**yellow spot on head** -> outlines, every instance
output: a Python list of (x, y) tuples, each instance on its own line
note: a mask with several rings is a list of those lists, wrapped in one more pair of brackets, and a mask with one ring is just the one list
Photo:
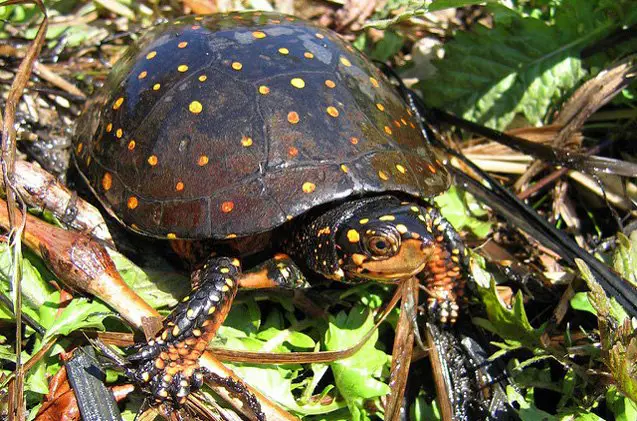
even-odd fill
[(379, 218), (380, 221), (394, 221), (395, 219), (396, 218), (392, 215), (384, 215)]
[(407, 173), (406, 172), (406, 168), (400, 164), (396, 164), (395, 166), (398, 171), (403, 174)]
[(199, 81), (202, 82), (206, 81), (207, 80), (207, 76), (205, 75), (200, 75), (198, 78)]
[(124, 102), (124, 98), (123, 97), (119, 97), (114, 103), (112, 107), (114, 109), (112, 110), (116, 110), (119, 109), (123, 102)]
[(292, 78), (290, 82), (292, 86), (297, 87), (295, 88), (301, 89), (305, 87), (305, 81), (301, 78)]
[(252, 138), (247, 136), (243, 136), (241, 140), (241, 142), (242, 146), (247, 147), (248, 147), (252, 146), (253, 142)]
[(175, 233), (167, 233), (166, 237), (169, 239), (176, 239), (177, 237)]
[(106, 172), (103, 177), (102, 180), (102, 186), (106, 191), (110, 189), (112, 185), (112, 177), (110, 173)]
[(138, 78), (139, 79), (144, 79), (147, 75), (147, 71), (143, 71), (139, 73)]
[(204, 155), (199, 156), (199, 157), (197, 162), (199, 166), (204, 166), (208, 164), (209, 160), (208, 156)]
[(378, 103), (377, 102), (376, 107), (379, 109), (377, 110), (383, 111), (385, 110), (384, 106), (382, 105), (384, 104)]
[(189, 105), (189, 111), (193, 113), (194, 114), (199, 114), (202, 110), (203, 109), (202, 104), (198, 101), (194, 100), (196, 101), (192, 101)]
[(147, 161), (149, 165), (153, 166), (157, 165), (158, 161), (158, 159), (156, 155), (152, 155), (148, 157)]
[(260, 31), (253, 31), (252, 34), (254, 38), (261, 39), (266, 37), (266, 34), (264, 32)]
[(397, 231), (402, 234), (406, 233), (408, 231), (407, 227), (403, 224), (397, 224), (396, 227)]
[(387, 181), (389, 179), (389, 175), (384, 171), (383, 170), (379, 170), (378, 173), (379, 178), (385, 181)]
[(231, 65), (232, 69), (237, 70), (237, 71), (241, 70), (243, 66), (242, 63), (238, 62), (233, 62)]
[(188, 42), (184, 41), (183, 41), (178, 44), (178, 48), (182, 49), (186, 47), (188, 44)]
[(377, 80), (378, 79), (373, 78), (375, 77), (370, 77), (369, 79), (372, 85), (376, 88), (380, 87), (379, 86), (379, 84)]
[(157, 83), (153, 85), (152, 89), (156, 91), (160, 89), (161, 86), (160, 83)]
[(135, 209), (138, 205), (138, 199), (134, 196), (130, 196), (128, 199), (127, 204), (128, 208), (132, 210), (133, 209)]
[(108, 123), (106, 127), (106, 132), (111, 132), (113, 127), (113, 124), (112, 123)]
[(341, 167), (341, 169), (344, 173), (348, 173), (349, 169), (345, 164), (341, 164), (340, 169)]
[(347, 237), (350, 242), (352, 243), (356, 243), (360, 240), (360, 236), (358, 232), (354, 229), (350, 229), (347, 233)]
[(344, 66), (349, 67), (351, 66), (351, 62), (345, 57), (340, 56), (340, 61)]
[(146, 59), (151, 60), (149, 59), (153, 59), (157, 54), (156, 51), (152, 51), (150, 52), (146, 55)]
[(298, 113), (294, 111), (292, 111), (288, 113), (287, 118), (288, 122), (289, 122), (292, 124), (296, 124), (298, 123), (300, 119)]
[(177, 70), (180, 72), (186, 72), (188, 70), (188, 66), (184, 64), (182, 64), (178, 66)]
[(339, 113), (338, 109), (332, 106), (328, 106), (326, 110), (329, 115), (333, 117), (338, 117)]
[(135, 149), (136, 144), (135, 140), (131, 139), (128, 144), (128, 150), (132, 150), (131, 151)]
[(178, 191), (183, 191), (185, 186), (183, 182), (181, 181), (180, 181), (176, 183), (175, 190)]
[(118, 128), (116, 132), (116, 136), (117, 138), (121, 138), (123, 136), (123, 132), (121, 128)]
[(270, 90), (267, 86), (263, 85), (262, 85), (260, 86), (259, 86), (258, 90), (261, 95), (267, 95), (270, 91)]
[(369, 218), (364, 218), (360, 220), (359, 219), (359, 223), (362, 225), (364, 225), (368, 223), (369, 222)]
[(281, 48), (279, 48), (278, 51), (280, 54), (286, 55), (289, 54), (289, 50), (287, 48), (283, 47)]
[(304, 55), (304, 57), (308, 59), (311, 59), (315, 56), (310, 52), (305, 52)]
[(325, 85), (329, 88), (334, 88), (336, 86), (334, 81), (328, 79), (328, 80), (325, 81)]
[(302, 186), (302, 189), (304, 193), (309, 193), (307, 194), (314, 192), (316, 188), (316, 186), (314, 183), (308, 182), (304, 182)]
[(221, 205), (221, 211), (224, 213), (231, 213), (234, 208), (234, 203), (231, 201), (224, 201)]

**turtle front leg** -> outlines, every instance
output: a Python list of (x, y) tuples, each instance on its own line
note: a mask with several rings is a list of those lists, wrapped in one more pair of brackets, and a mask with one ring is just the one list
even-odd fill
[(239, 279), (239, 284), (241, 288), (253, 289), (270, 288), (297, 289), (304, 289), (310, 286), (301, 270), (293, 260), (287, 254), (279, 253), (272, 258), (242, 274)]
[(137, 348), (137, 352), (128, 358), (130, 362), (138, 362), (137, 367), (127, 370), (130, 377), (149, 391), (158, 403), (170, 400), (176, 405), (182, 405), (190, 392), (200, 388), (207, 373), (199, 366), (199, 359), (225, 319), (237, 292), (240, 271), (239, 260), (224, 257), (214, 257), (209, 259), (203, 267), (192, 274), (193, 283), (200, 286), (195, 289), (178, 304), (173, 311), (163, 322), (163, 328), (157, 336)]

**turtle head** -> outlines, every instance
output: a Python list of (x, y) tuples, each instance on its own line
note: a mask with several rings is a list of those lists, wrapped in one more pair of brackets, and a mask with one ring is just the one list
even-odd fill
[(424, 270), (434, 251), (435, 240), (430, 228), (431, 224), (426, 209), (415, 203), (402, 202), (395, 197), (385, 196), (372, 199), (362, 199), (350, 207), (333, 222), (332, 237), (336, 264), (327, 276), (333, 279), (349, 282), (364, 281), (394, 282), (414, 276)]

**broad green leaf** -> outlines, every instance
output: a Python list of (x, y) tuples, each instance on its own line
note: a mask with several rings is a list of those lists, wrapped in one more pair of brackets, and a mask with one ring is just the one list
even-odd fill
[(48, 329), (43, 339), (43, 342), (58, 335), (67, 335), (76, 330), (84, 328), (95, 328), (100, 330), (104, 330), (103, 320), (107, 317), (116, 315), (105, 305), (97, 301), (93, 301), (83, 298), (74, 298), (62, 311), (56, 318), (54, 322)]
[(491, 331), (497, 334), (508, 341), (512, 340), (517, 341), (532, 349), (536, 347), (540, 346), (540, 337), (543, 331), (543, 327), (535, 329), (531, 325), (528, 319), (524, 308), (522, 292), (518, 291), (513, 301), (512, 308), (508, 308), (500, 299), (496, 287), (495, 280), (492, 275), (483, 269), (472, 258), (471, 265), (471, 271), (473, 276), (476, 280), (476, 285), (480, 296), (485, 306), (488, 318), (488, 323), (484, 323), (484, 319), (474, 318), (474, 322)]
[[(564, 9), (556, 19), (557, 23), (552, 25), (534, 17), (524, 16), (498, 5), (490, 5), (488, 9), (494, 12), (495, 23), (493, 28), (476, 25), (469, 31), (458, 32), (453, 40), (445, 44), (445, 57), (435, 63), (438, 71), (432, 78), (422, 81), (421, 86), (426, 103), (452, 111), (468, 119), (503, 130), (519, 112), (534, 126), (542, 123), (550, 107), (583, 80), (586, 75), (579, 57), (581, 50), (621, 27), (625, 22), (611, 14), (609, 5), (601, 6), (601, 2), (565, 0), (562, 4)], [(632, 21), (633, 17), (627, 13), (621, 16)], [(630, 5), (624, 4), (624, 11), (630, 10)]]
[(615, 421), (630, 421), (637, 420), (637, 403), (620, 394), (615, 387), (610, 387), (606, 393), (606, 401), (608, 406), (615, 416)]
[(471, 231), (477, 238), (485, 238), (490, 231), (492, 224), (488, 219), (488, 213), (472, 195), (456, 188), (453, 185), (448, 191), (434, 199), (436, 204), (445, 218), (459, 231)]
[(629, 237), (627, 237), (621, 232), (617, 234), (618, 245), (613, 256), (613, 266), (616, 271), (635, 286), (637, 286), (637, 231), (633, 231)]
[(525, 396), (518, 392), (511, 386), (507, 386), (506, 391), (509, 402), (517, 408), (517, 412), (522, 421), (558, 421), (558, 418), (546, 412), (539, 409), (535, 406), (534, 399), (533, 389), (528, 389), (526, 396)]
[[(382, 351), (375, 348), (375, 344), (378, 339), (378, 332), (376, 330), (357, 353), (348, 358), (330, 363), (333, 372), (336, 385), (340, 393), (346, 401), (352, 413), (352, 419), (359, 419), (363, 416), (362, 412), (364, 401), (386, 395), (389, 391), (388, 385), (378, 380), (384, 366), (388, 364), (389, 356)], [(372, 313), (366, 308), (357, 304), (348, 314), (341, 312), (335, 317), (330, 317), (329, 327), (325, 335), (324, 345), (326, 350), (341, 350), (356, 345), (374, 325)]]
[(588, 298), (588, 293), (584, 292), (578, 292), (571, 298), (570, 303), (571, 307), (576, 310), (585, 311), (596, 315), (597, 313), (591, 304)]

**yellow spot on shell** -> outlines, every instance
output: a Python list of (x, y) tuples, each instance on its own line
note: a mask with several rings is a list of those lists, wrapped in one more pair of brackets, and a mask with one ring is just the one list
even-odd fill
[(102, 181), (102, 186), (106, 191), (110, 189), (112, 185), (112, 177), (110, 173), (106, 172), (103, 176)]
[(199, 157), (197, 162), (199, 166), (204, 166), (208, 164), (209, 160), (208, 156), (204, 155), (199, 156)]
[(356, 137), (351, 137), (350, 139), (350, 143), (353, 145), (357, 145), (359, 143), (359, 139)]
[(124, 98), (123, 97), (119, 97), (114, 103), (112, 107), (113, 109), (114, 110), (115, 110), (119, 109), (122, 104), (123, 104), (124, 100)]
[(129, 209), (135, 209), (138, 205), (138, 199), (134, 196), (130, 196), (127, 201), (127, 205)]
[(264, 32), (260, 31), (253, 31), (252, 34), (254, 38), (261, 39), (266, 37), (266, 34)]
[(131, 151), (135, 149), (136, 144), (135, 140), (131, 139), (128, 144), (128, 150), (132, 150)]
[(242, 146), (247, 147), (248, 147), (252, 146), (253, 142), (252, 138), (247, 136), (243, 136), (241, 140), (241, 142)]
[(177, 237), (175, 233), (167, 233), (166, 237), (169, 239), (176, 239)]
[(296, 147), (292, 146), (288, 148), (288, 155), (292, 157), (296, 157), (298, 154), (298, 149)]
[(146, 59), (151, 60), (149, 59), (153, 59), (157, 54), (156, 51), (152, 51), (150, 52), (146, 55)]
[(377, 80), (378, 79), (373, 78), (375, 77), (370, 77), (369, 79), (372, 85), (376, 88), (380, 87), (379, 86), (379, 84)]
[(341, 169), (344, 173), (348, 173), (349, 169), (345, 164), (341, 164), (340, 169), (341, 167)]
[(384, 131), (389, 135), (393, 134), (392, 133), (392, 131), (390, 127), (388, 126), (384, 126)]
[(428, 164), (428, 169), (432, 172), (430, 173), (436, 174), (437, 171), (435, 167), (430, 164)]
[(225, 201), (221, 204), (220, 208), (223, 213), (231, 213), (234, 208), (234, 203), (231, 201)]
[(283, 47), (281, 48), (279, 48), (278, 51), (280, 54), (286, 55), (289, 54), (289, 50), (287, 48)]
[(233, 62), (231, 65), (232, 69), (236, 70), (237, 71), (241, 70), (243, 66), (242, 63), (238, 62)]
[(292, 78), (290, 82), (292, 86), (297, 87), (295, 88), (301, 89), (305, 87), (305, 81), (301, 78)]
[(202, 104), (198, 101), (194, 100), (196, 101), (192, 101), (189, 105), (189, 111), (193, 113), (194, 114), (199, 114), (202, 110), (203, 109)]
[(393, 221), (395, 220), (395, 216), (391, 215), (384, 215), (379, 218), (380, 221)]
[(382, 105), (384, 104), (378, 103), (377, 102), (376, 107), (379, 109), (377, 110), (383, 111), (385, 110), (384, 106)]
[(407, 227), (403, 224), (397, 224), (396, 227), (397, 231), (402, 234), (406, 233), (408, 231)]
[(118, 128), (116, 132), (116, 136), (117, 138), (121, 138), (123, 136), (123, 132), (121, 128)]
[(159, 90), (161, 86), (160, 83), (157, 83), (153, 85), (152, 89), (155, 91)]
[(307, 194), (314, 192), (316, 188), (316, 184), (310, 182), (306, 182), (302, 184), (302, 189), (304, 193), (309, 193)]
[(158, 159), (156, 155), (152, 155), (148, 157), (147, 161), (149, 165), (153, 166), (157, 165), (158, 161)]
[(227, 236), (224, 238), (229, 239), (237, 238), (237, 235), (233, 233), (226, 235)]
[(397, 170), (401, 173), (405, 174), (406, 172), (406, 168), (400, 164), (396, 164), (395, 166)]
[(353, 230), (355, 229), (350, 229), (347, 233), (347, 237), (350, 242), (352, 243), (356, 243), (360, 240), (360, 236), (358, 232), (359, 231)]
[(329, 115), (333, 117), (338, 117), (339, 113), (338, 109), (332, 106), (328, 106), (326, 110)]
[(314, 57), (313, 53), (309, 52), (305, 52), (304, 55), (305, 58), (310, 59), (314, 58)]
[(184, 41), (183, 41), (178, 44), (178, 48), (182, 49), (186, 47), (188, 44), (188, 42)]
[(175, 188), (176, 191), (183, 191), (185, 186), (183, 182), (181, 181), (180, 181), (176, 183)]
[(385, 172), (383, 170), (379, 170), (378, 173), (379, 178), (385, 181), (387, 181), (389, 179), (389, 175)]
[(264, 85), (260, 85), (262, 86), (259, 86), (258, 90), (261, 95), (267, 95), (270, 91), (269, 87), (268, 87)]
[(110, 132), (109, 133), (112, 131), (113, 125), (112, 123), (108, 123), (106, 127), (106, 132)]
[(200, 75), (198, 78), (199, 81), (201, 82), (205, 82), (207, 80), (207, 76), (205, 75)]
[(289, 122), (292, 124), (296, 124), (299, 122), (300, 118), (297, 112), (293, 111), (292, 111), (288, 113), (287, 118), (288, 122)]
[(138, 78), (139, 80), (144, 79), (147, 75), (147, 71), (143, 71), (139, 73)]
[(178, 66), (177, 70), (182, 73), (187, 71), (188, 70), (188, 66), (184, 64), (182, 64)]
[(351, 66), (351, 64), (350, 60), (345, 57), (340, 57), (340, 61), (344, 66), (349, 67)]
[(334, 88), (336, 85), (334, 81), (328, 79), (324, 82), (327, 87), (330, 88)]

